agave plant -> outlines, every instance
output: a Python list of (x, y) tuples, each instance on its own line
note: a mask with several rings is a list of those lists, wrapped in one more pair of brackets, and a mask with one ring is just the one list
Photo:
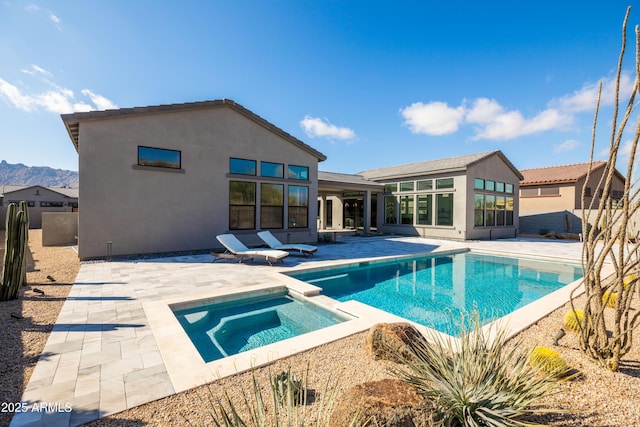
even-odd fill
[(541, 372), (529, 364), (527, 354), (519, 343), (507, 346), (506, 329), (499, 326), (490, 326), (482, 330), (478, 316), (471, 316), (470, 321), (463, 321), (464, 329), (459, 339), (445, 338), (435, 333), (414, 343), (413, 351), (415, 358), (404, 358), (401, 364), (391, 370), (395, 375), (413, 385), (434, 404), (435, 416), (444, 426), (529, 426), (524, 417), (552, 411), (542, 405), (541, 399), (549, 394), (558, 383), (552, 374)]

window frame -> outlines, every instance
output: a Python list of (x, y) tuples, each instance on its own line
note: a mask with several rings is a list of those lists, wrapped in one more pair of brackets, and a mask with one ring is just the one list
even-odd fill
[[(257, 176), (257, 162), (256, 160), (240, 158), (233, 157), (229, 157), (229, 173), (235, 175), (253, 176)], [(253, 163), (253, 169), (252, 173), (247, 173), (242, 171), (234, 170), (233, 163), (235, 161), (250, 163)]]
[[(256, 230), (256, 213), (257, 183), (254, 181), (243, 181), (229, 180), (229, 230)], [(232, 186), (237, 183), (251, 185), (253, 185), (253, 204), (249, 203), (232, 203)], [(238, 218), (237, 224), (242, 224), (241, 214), (248, 212), (252, 209), (246, 207), (253, 207), (252, 220), (251, 227), (232, 226), (232, 221), (234, 217)], [(238, 208), (237, 211), (240, 215), (234, 215), (234, 208)]]
[[(156, 147), (147, 146), (143, 145), (137, 145), (137, 166), (153, 168), (173, 170), (178, 170), (182, 169), (182, 154), (181, 150), (168, 149)], [(145, 163), (146, 158), (145, 160), (144, 156), (141, 156), (141, 151), (145, 151), (149, 153), (155, 152), (169, 154), (176, 154), (178, 158), (177, 159), (177, 165), (174, 160), (173, 162), (170, 160), (165, 160), (161, 161), (158, 157), (149, 163)], [(159, 164), (153, 164), (157, 162), (167, 162), (167, 165)]]

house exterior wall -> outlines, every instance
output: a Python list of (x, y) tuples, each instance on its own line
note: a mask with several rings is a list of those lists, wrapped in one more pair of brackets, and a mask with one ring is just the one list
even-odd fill
[[(535, 191), (537, 195), (528, 195), (524, 193), (520, 195), (520, 214), (521, 232), (525, 234), (545, 234), (551, 232), (580, 234), (582, 227), (582, 190), (585, 185), (590, 191), (591, 196), (587, 195), (585, 199), (587, 206), (593, 201), (595, 208), (600, 202), (600, 194), (597, 188), (605, 168), (600, 168), (593, 171), (587, 183), (586, 176), (570, 183), (552, 183), (544, 185), (528, 186), (520, 187), (527, 192)], [(612, 189), (613, 194), (621, 194), (624, 190), (624, 181), (614, 174)]]
[[(378, 214), (379, 230), (388, 233), (463, 240), (468, 239), (487, 239), (513, 237), (517, 234), (518, 226), (518, 203), (517, 198), (519, 183), (519, 176), (497, 153), (467, 166), (466, 170), (442, 173), (430, 173), (426, 170), (424, 174), (405, 178), (381, 181), (386, 184), (392, 183), (427, 180), (433, 180), (433, 188), (423, 191), (417, 190), (413, 192), (416, 196), (429, 194), (433, 195), (433, 216), (431, 225), (419, 224), (417, 218), (417, 199), (414, 199), (414, 218), (411, 224), (405, 223), (389, 224), (385, 219), (387, 215), (385, 211), (390, 208), (385, 205), (385, 197), (393, 196), (399, 199), (400, 206), (397, 210), (402, 211), (403, 196), (412, 192), (396, 191), (392, 193), (385, 193), (378, 199)], [(491, 195), (504, 200), (509, 199), (513, 214), (511, 224), (495, 225), (487, 225), (477, 226), (474, 222), (474, 205), (476, 193)], [(453, 198), (453, 221), (451, 225), (438, 225), (435, 220), (438, 214), (435, 198), (439, 194), (450, 194)], [(501, 191), (475, 190), (474, 185), (476, 178), (511, 186), (511, 192)], [(445, 189), (436, 188), (436, 180), (453, 178), (453, 188)]]
[[(519, 189), (519, 176), (496, 154), (471, 165), (467, 168), (466, 195), (466, 217), (465, 232), (466, 239), (489, 239), (515, 237), (519, 231), (519, 213), (520, 207), (518, 199)], [(474, 204), (475, 194), (482, 194), (499, 198), (504, 198), (506, 205), (505, 214), (512, 206), (513, 214), (512, 222), (505, 219), (504, 225), (481, 226), (475, 225)], [(496, 183), (504, 183), (505, 191), (493, 190), (483, 190), (475, 189), (475, 178)], [(496, 224), (498, 215), (496, 212)]]
[[(82, 205), (79, 221), (79, 255), (81, 259), (109, 256), (207, 249), (220, 247), (214, 236), (229, 232), (229, 181), (256, 182), (259, 189), (260, 182), (284, 184), (285, 189), (285, 224), (286, 229), (286, 190), (289, 185), (309, 186), (308, 227), (303, 229), (272, 230), (276, 236), (286, 234), (290, 241), (307, 242), (316, 240), (316, 206), (318, 158), (237, 112), (226, 107), (139, 115), (125, 115), (81, 122), (79, 132), (79, 171), (82, 183), (80, 194)], [(230, 157), (278, 163), (289, 164), (309, 167), (309, 181), (270, 178), (230, 174)], [(181, 151), (181, 170), (137, 165), (139, 146)], [(254, 230), (232, 231), (249, 246), (259, 242)], [(256, 194), (256, 227), (260, 224), (260, 195)]]
[[(65, 195), (41, 186), (34, 186), (6, 193), (2, 199), (2, 203), (0, 207), (0, 216), (5, 219), (7, 208), (11, 202), (17, 203), (24, 200), (28, 203), (29, 215), (29, 227), (33, 229), (38, 229), (42, 227), (42, 214), (45, 212), (73, 212), (73, 203), (77, 204), (78, 199), (69, 197)], [(6, 226), (4, 219), (0, 224), (0, 229), (4, 229)]]

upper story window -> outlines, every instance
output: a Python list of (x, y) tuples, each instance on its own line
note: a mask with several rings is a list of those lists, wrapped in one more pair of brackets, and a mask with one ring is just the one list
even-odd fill
[(482, 179), (476, 178), (474, 181), (474, 189), (480, 190), (484, 190), (485, 186), (485, 182), (484, 179)]
[(520, 191), (520, 195), (521, 197), (525, 197), (538, 196), (538, 189), (536, 188), (521, 188)]
[(453, 178), (444, 178), (440, 179), (436, 179), (436, 189), (454, 188), (454, 182)]
[(181, 152), (177, 150), (164, 149), (142, 146), (138, 146), (138, 166), (144, 166), (157, 167), (175, 169), (181, 169)]
[(230, 158), (230, 173), (235, 174), (247, 175), (251, 175), (256, 176), (256, 160), (251, 160), (235, 158)]
[(261, 176), (265, 177), (284, 178), (284, 165), (280, 163), (275, 163), (261, 161)]
[(408, 191), (414, 191), (414, 183), (413, 181), (410, 181), (406, 182), (400, 182), (400, 190), (401, 192)]
[(559, 187), (541, 187), (540, 190), (540, 195), (558, 195), (560, 194), (559, 189)]
[(385, 184), (384, 191), (385, 193), (389, 193), (396, 192), (397, 190), (397, 184), (395, 183), (391, 183), (389, 184)]
[(498, 192), (504, 192), (505, 190), (505, 183), (501, 182), (496, 182), (495, 185), (495, 191)]
[(288, 165), (288, 178), (291, 179), (301, 180), (308, 181), (309, 179), (309, 168), (304, 166)]
[(433, 185), (433, 181), (431, 180), (423, 180), (417, 182), (417, 189), (418, 191), (427, 190), (431, 190)]
[(495, 181), (490, 180), (486, 180), (485, 183), (485, 189), (488, 191), (495, 191)]
[(513, 194), (514, 191), (513, 184), (510, 184), (506, 183), (505, 186), (505, 192), (511, 194)]

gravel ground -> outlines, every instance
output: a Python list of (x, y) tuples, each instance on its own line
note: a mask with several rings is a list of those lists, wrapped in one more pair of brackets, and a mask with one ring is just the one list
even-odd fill
[[(19, 400), (80, 266), (76, 253), (68, 248), (41, 247), (41, 230), (30, 230), (31, 259), (29, 263), (28, 286), (24, 287), (18, 300), (0, 303), (3, 335), (0, 348), (0, 402), (15, 402)], [(565, 413), (552, 416), (540, 417), (534, 421), (555, 426), (628, 426), (640, 425), (640, 347), (636, 339), (632, 352), (626, 356), (618, 372), (614, 373), (599, 368), (579, 351), (577, 337), (569, 332), (555, 348), (570, 366), (582, 372), (578, 379), (561, 384), (556, 393), (545, 400), (549, 406)], [(389, 377), (386, 362), (375, 362), (367, 356), (364, 347), (364, 334), (358, 334), (276, 362), (253, 373), (266, 401), (270, 398), (268, 391), (269, 378), (284, 370), (290, 370), (300, 378), (308, 371), (308, 387), (314, 391), (311, 404), (303, 407), (306, 425), (313, 425), (312, 421), (322, 413), (322, 406), (333, 389), (338, 395), (351, 386), (367, 381)], [(212, 400), (226, 393), (234, 399), (244, 395), (253, 397), (253, 378), (251, 373), (245, 373), (115, 414), (89, 424), (93, 426), (144, 426), (211, 425)], [(568, 308), (566, 305), (520, 334), (527, 349), (537, 345), (552, 347), (554, 337)], [(0, 426), (8, 425), (12, 414), (0, 411)], [(46, 292), (42, 296), (32, 291), (34, 287)], [(12, 313), (22, 315), (22, 320), (11, 317)], [(0, 230), (1, 244), (5, 241)]]

